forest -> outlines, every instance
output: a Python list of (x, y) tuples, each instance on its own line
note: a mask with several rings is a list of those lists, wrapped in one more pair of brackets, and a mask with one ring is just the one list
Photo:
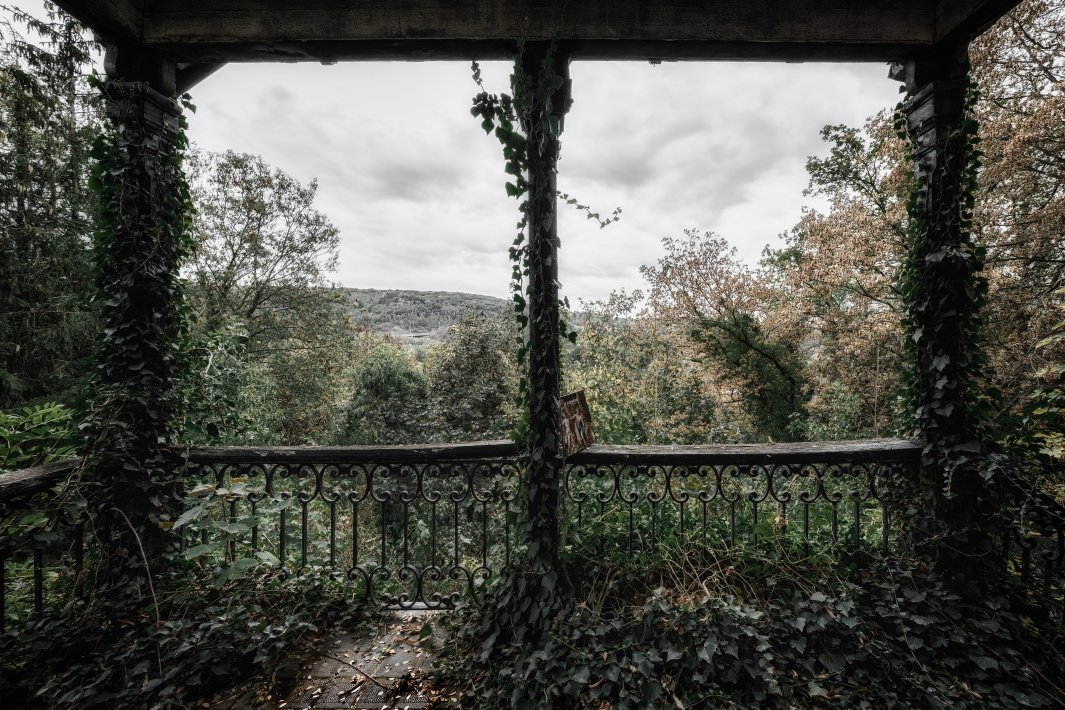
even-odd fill
[[(658, 261), (642, 266), (643, 288), (573, 304), (562, 315), (576, 335), (562, 349), (562, 392), (585, 390), (598, 443), (625, 445), (750, 444), (904, 438), (913, 434), (910, 332), (904, 274), (913, 236), (911, 197), (917, 188), (909, 142), (896, 112), (886, 109), (859, 126), (825, 125), (822, 152), (807, 159), (808, 196), (824, 199), (825, 209), (809, 209), (754, 265), (743, 262), (725, 236), (694, 227), (681, 234), (647, 234), (661, 244)], [(185, 292), (175, 424), (177, 441), (190, 446), (319, 446), (439, 444), (523, 438), (523, 333), (508, 302), (483, 295), (343, 288), (334, 282), (342, 233), (317, 204), (318, 182), (302, 182), (256, 155), (191, 148), (183, 159), (189, 190), (188, 247), (179, 271)], [(987, 592), (973, 615), (998, 619), (979, 632), (963, 626), (964, 604), (937, 580), (925, 595), (906, 593), (856, 566), (845, 570), (763, 557), (715, 559), (709, 579), (731, 591), (706, 600), (706, 550), (698, 560), (680, 552), (649, 572), (624, 567), (574, 584), (578, 600), (545, 642), (557, 664), (523, 655), (521, 637), (508, 640), (507, 669), (490, 678), (480, 669), (508, 616), (467, 618), (453, 633), (468, 655), (448, 658), (442, 678), (465, 692), (470, 707), (639, 707), (650, 698), (663, 707), (768, 706), (850, 707), (917, 706), (926, 689), (929, 707), (1052, 707), (1065, 699), (1060, 677), (1062, 611), (1026, 616)], [(84, 27), (51, 5), (47, 22), (0, 5), (0, 475), (72, 457), (82, 450), (101, 380), (100, 343), (109, 337), (99, 255), (101, 137), (108, 121), (93, 65), (99, 48)], [(982, 273), (972, 287), (982, 321), (979, 378), (965, 384), (976, 396), (983, 451), (977, 469), (1022, 504), (1065, 506), (1065, 8), (1051, 0), (1025, 0), (971, 45), (972, 109), (980, 162), (972, 192), (971, 234)], [(194, 558), (204, 588), (246, 594), (240, 608), (212, 600), (227, 630), (210, 629), (192, 619), (193, 595), (175, 591), (174, 632), (218, 646), (218, 654), (197, 662), (168, 648), (153, 682), (111, 679), (131, 687), (109, 696), (68, 695), (71, 681), (89, 682), (92, 664), (53, 672), (34, 701), (57, 707), (185, 707), (219, 684), (205, 669), (227, 654), (244, 659), (241, 670), (265, 679), (326, 611), (354, 623), (364, 612), (339, 611), (322, 587), (303, 587), (292, 602)], [(900, 597), (907, 616), (880, 672), (875, 649), (848, 647), (841, 624), (887, 635)], [(280, 618), (276, 646), (248, 654), (241, 633), (271, 614)], [(734, 645), (716, 655), (685, 645), (709, 624)], [(694, 657), (723, 673), (708, 695), (678, 679), (702, 672)], [(867, 687), (900, 678), (914, 694), (876, 695)], [(793, 650), (765, 660), (766, 637), (788, 638)], [(147, 654), (155, 640), (120, 638), (130, 655)], [(929, 568), (918, 562), (904, 573), (920, 588)], [(197, 679), (189, 682), (163, 673), (163, 660)], [(632, 672), (627, 681), (608, 668), (607, 656)], [(31, 676), (6, 673), (1, 678), (14, 689)], [(51, 530), (44, 522), (22, 518), (11, 525)], [(17, 653), (19, 640), (9, 632), (2, 653)], [(786, 672), (805, 679), (780, 690)], [(510, 694), (516, 678), (529, 695)]]
[[(860, 126), (825, 126), (823, 154), (808, 159), (809, 194), (828, 198), (828, 210), (809, 210), (754, 267), (739, 261), (725, 236), (692, 229), (683, 234), (661, 235), (662, 257), (642, 267), (644, 289), (575, 306), (579, 337), (565, 352), (565, 390), (586, 389), (600, 440), (605, 443), (708, 443), (856, 439), (905, 433), (908, 424), (899, 384), (906, 351), (901, 323), (901, 293), (895, 275), (907, 249), (906, 206), (913, 178), (891, 112), (883, 111)], [(343, 289), (332, 283), (341, 234), (315, 205), (316, 183), (302, 184), (252, 154), (194, 152), (187, 163), (193, 198), (195, 247), (182, 272), (189, 285), (188, 370), (183, 439), (196, 443), (271, 444), (405, 443), (503, 438), (513, 427), (517, 367), (511, 345), (516, 332), (500, 301), (486, 298)], [(9, 443), (8, 468), (36, 461), (33, 449), (75, 422), (91, 386), (91, 361), (99, 327), (93, 308), (91, 145), (104, 120), (101, 102), (87, 83), (93, 45), (72, 20), (45, 25), (25, 17), (4, 26), (4, 272), (0, 329), (0, 398), (8, 441), (47, 431), (19, 457)], [(973, 230), (984, 254), (987, 285), (984, 337), (989, 415), (1005, 432), (1022, 420), (1052, 448), (1059, 425), (1055, 381), (1063, 347), (1059, 335), (1065, 258), (1062, 176), (1061, 18), (1051, 3), (1027, 3), (1007, 28), (983, 35), (972, 50), (983, 163)], [(441, 342), (413, 349), (382, 332), (434, 332)], [(395, 412), (374, 424), (365, 414), (374, 411)]]

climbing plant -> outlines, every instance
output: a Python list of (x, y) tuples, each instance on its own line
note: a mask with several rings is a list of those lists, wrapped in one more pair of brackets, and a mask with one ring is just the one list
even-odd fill
[[(526, 441), (528, 434), (530, 323), (529, 299), (533, 297), (529, 287), (530, 269), (542, 266), (532, 263), (527, 232), (530, 225), (530, 208), (535, 202), (553, 212), (551, 201), (557, 197), (603, 227), (619, 220), (622, 210), (618, 206), (607, 219), (570, 194), (549, 189), (556, 171), (556, 160), (535, 161), (530, 159), (530, 138), (542, 143), (559, 140), (562, 130), (561, 116), (569, 106), (555, 106), (558, 101), (566, 101), (559, 92), (564, 87), (564, 78), (556, 73), (557, 42), (551, 42), (535, 80), (523, 68), (526, 50), (526, 41), (520, 40), (510, 79), (511, 93), (491, 94), (486, 90), (478, 61), (471, 64), (473, 79), (481, 90), (474, 98), (470, 114), (481, 119), (482, 128), (497, 139), (502, 149), (505, 171), (509, 178), (505, 185), (506, 195), (518, 201), (519, 219), (509, 253), (512, 269), (510, 288), (514, 317), (519, 329), (517, 340), (520, 375), (516, 402), (519, 412), (519, 422), (512, 436), (518, 443)], [(577, 334), (563, 319), (558, 324), (559, 337), (575, 342)], [(559, 304), (544, 304), (546, 309), (536, 309), (542, 313), (548, 308), (569, 307), (567, 298)]]
[[(125, 82), (96, 83), (109, 101), (112, 124), (94, 144), (91, 185), (100, 200), (93, 245), (96, 295), (104, 336), (98, 359), (94, 398), (85, 426), (86, 473), (80, 489), (89, 500), (90, 522), (108, 559), (107, 588), (121, 596), (130, 591), (140, 595), (170, 541), (165, 529), (177, 510), (173, 462), (165, 448), (175, 442), (180, 405), (178, 384), (184, 373), (181, 344), (186, 333), (186, 308), (179, 268), (189, 251), (190, 194), (181, 168), (187, 144), (185, 119), (176, 102), (162, 98), (144, 84)], [(151, 124), (148, 117), (159, 111), (163, 126)], [(184, 107), (192, 108), (185, 96)]]
[[(906, 305), (904, 316), (908, 366), (902, 379), (913, 416), (913, 434), (924, 443), (925, 485), (915, 493), (923, 499), (914, 523), (921, 533), (938, 542), (942, 558), (952, 564), (964, 556), (987, 551), (986, 524), (992, 511), (991, 468), (979, 465), (988, 452), (987, 418), (993, 392), (982, 392), (984, 359), (981, 340), (981, 313), (989, 289), (982, 271), (987, 250), (972, 239), (972, 219), (980, 160), (978, 125), (971, 114), (980, 92), (969, 83), (963, 115), (956, 123), (937, 129), (934, 161), (920, 169), (909, 199), (909, 250), (899, 274), (899, 287)], [(908, 146), (908, 158), (921, 166), (919, 146), (908, 131), (901, 105), (896, 115), (896, 131)]]

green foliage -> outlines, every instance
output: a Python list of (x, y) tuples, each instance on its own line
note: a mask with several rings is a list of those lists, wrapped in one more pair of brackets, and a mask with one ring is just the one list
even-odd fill
[(490, 296), (451, 292), (375, 289), (344, 288), (340, 289), (349, 299), (348, 311), (354, 323), (368, 326), (376, 330), (399, 336), (411, 333), (417, 334), (445, 330), (461, 321), (472, 312), (480, 312), (490, 317), (510, 312), (507, 301)]
[(243, 445), (272, 443), (278, 438), (276, 432), (282, 426), (275, 398), (276, 387), (273, 381), (273, 374), (265, 364), (254, 360), (247, 353), (247, 329), (236, 319), (228, 324), (212, 330), (194, 327), (185, 347), (191, 366), (183, 381), (184, 419), (180, 426), (182, 444), (224, 444)]
[[(510, 587), (483, 610), (471, 610), (450, 645), (440, 681), (460, 696), (460, 708), (663, 708), (922, 707), (983, 708), (1048, 707), (1065, 700), (1057, 671), (1063, 654), (1011, 610), (1006, 596), (997, 595), (966, 603), (923, 567), (882, 564), (840, 580), (752, 559), (692, 559), (632, 573), (582, 559), (568, 569), (578, 593), (555, 606), (549, 619), (519, 627), (497, 623), (512, 601)], [(718, 572), (711, 580), (705, 577), (707, 568)]]
[(302, 646), (323, 626), (342, 625), (348, 631), (365, 622), (366, 613), (352, 602), (343, 581), (320, 569), (284, 580), (262, 574), (217, 586), (214, 574), (197, 574), (187, 568), (173, 571), (173, 577), (165, 580), (169, 592), (154, 609), (145, 608), (124, 623), (117, 623), (88, 609), (46, 618), (0, 640), (3, 669), (0, 679), (0, 701), (6, 707), (39, 708), (109, 708), (190, 707), (215, 689), (252, 676), (259, 676), (264, 700), (273, 685), (293, 680)]
[[(540, 62), (526, 62), (526, 43), (523, 38), (519, 43), (510, 80), (512, 93), (491, 94), (484, 90), (478, 63), (472, 62), (473, 78), (482, 91), (474, 97), (471, 115), (481, 119), (482, 128), (497, 139), (503, 151), (504, 169), (511, 180), (505, 184), (506, 195), (518, 200), (520, 217), (516, 235), (508, 252), (512, 265), (511, 289), (512, 309), (520, 335), (516, 336), (518, 365), (521, 370), (515, 402), (521, 418), (511, 437), (523, 443), (529, 435), (529, 411), (556, 407), (554, 387), (533, 387), (552, 402), (530, 402), (530, 362), (554, 363), (558, 361), (560, 339), (575, 342), (577, 335), (561, 318), (554, 324), (552, 315), (569, 302), (558, 303), (557, 266), (542, 254), (529, 250), (534, 243), (545, 249), (557, 244), (555, 197), (559, 197), (599, 223), (601, 228), (620, 219), (621, 209), (617, 208), (609, 218), (603, 219), (575, 198), (554, 189), (563, 116), (568, 108), (558, 103), (566, 100), (563, 90), (566, 81), (557, 73), (558, 51), (557, 41), (550, 42)], [(545, 287), (537, 292), (531, 286), (534, 272)], [(536, 372), (537, 377), (560, 378), (559, 372)], [(525, 232), (534, 229), (543, 231), (534, 238)], [(538, 353), (530, 352), (535, 340)], [(546, 219), (531, 219), (543, 215)]]
[[(101, 103), (85, 82), (95, 43), (86, 39), (81, 25), (46, 2), (49, 19), (43, 22), (3, 5), (16, 24), (0, 20), (0, 260), (0, 408), (50, 398), (69, 402), (79, 397), (98, 324), (90, 304), (91, 287), (90, 244), (93, 199), (88, 187), (90, 146), (101, 125)], [(25, 37), (14, 25), (23, 25), (28, 31)]]
[(505, 321), (493, 320), (480, 313), (471, 313), (449, 329), (446, 341), (430, 351), (427, 360), (428, 396), (434, 438), (455, 442), (503, 438), (512, 427), (512, 404), (516, 389), (516, 367), (511, 356), (513, 333)]
[(427, 434), (428, 382), (407, 351), (382, 344), (372, 350), (355, 371), (353, 378), (354, 393), (347, 409), (345, 426), (338, 441), (343, 444), (400, 444), (423, 443)]
[(726, 439), (728, 435), (719, 417), (718, 402), (708, 394), (703, 367), (685, 355), (669, 327), (657, 318), (638, 315), (634, 312), (643, 295), (638, 291), (630, 295), (623, 292), (614, 292), (603, 302), (582, 303), (580, 338), (566, 352), (566, 390), (586, 389), (598, 442), (614, 444), (685, 444), (710, 443)]
[(858, 424), (861, 420), (861, 412), (862, 402), (860, 397), (840, 383), (832, 383), (827, 392), (822, 395), (822, 402), (817, 413), (793, 419), (791, 429), (796, 432), (801, 439), (812, 441), (835, 441), (870, 437), (870, 431), (858, 428)]
[[(966, 114), (956, 126), (938, 129), (935, 168), (922, 168), (908, 204), (910, 248), (899, 275), (899, 288), (905, 303), (904, 325), (908, 358), (903, 383), (913, 416), (913, 435), (925, 444), (923, 465), (925, 502), (908, 521), (916, 535), (942, 539), (936, 551), (943, 566), (953, 568), (959, 579), (977, 580), (972, 568), (994, 555), (989, 524), (1003, 501), (994, 493), (994, 457), (989, 457), (989, 402), (997, 393), (983, 391), (985, 357), (982, 348), (982, 312), (989, 287), (982, 271), (987, 250), (973, 241), (972, 222), (980, 159), (978, 125), (970, 116), (979, 92), (970, 86)], [(896, 123), (900, 139), (906, 139), (906, 121), (900, 110)], [(916, 161), (919, 147), (911, 141), (908, 153)]]
[(36, 466), (58, 459), (72, 457), (76, 452), (76, 439), (72, 410), (60, 404), (50, 403), (25, 408), (12, 412), (0, 412), (0, 471), (11, 470)]
[(742, 311), (734, 310), (721, 316), (700, 318), (691, 337), (701, 344), (709, 358), (721, 365), (727, 374), (746, 383), (741, 395), (746, 409), (758, 430), (772, 440), (785, 441), (794, 437), (793, 417), (804, 415), (801, 401), (803, 389), (802, 361), (796, 344), (775, 338), (763, 331), (754, 315)]
[[(920, 178), (914, 187), (909, 206), (910, 228), (910, 250), (898, 281), (906, 303), (905, 323), (910, 356), (910, 369), (904, 382), (915, 414), (914, 435), (928, 443), (929, 464), (945, 469), (962, 465), (981, 451), (981, 415), (985, 412), (979, 392), (984, 360), (981, 348), (981, 312), (987, 293), (987, 280), (982, 274), (985, 249), (973, 243), (971, 231), (974, 200), (980, 157), (976, 121), (966, 117), (936, 145), (939, 163), (936, 170)], [(901, 139), (907, 138), (904, 117), (897, 120)], [(943, 201), (954, 199), (953, 189), (960, 191), (958, 208)], [(970, 108), (978, 96), (974, 87), (967, 98)], [(916, 146), (911, 145), (910, 159), (916, 160)]]
[[(131, 613), (145, 588), (151, 589), (147, 558), (159, 558), (170, 545), (160, 525), (172, 520), (178, 508), (174, 467), (167, 448), (175, 444), (183, 406), (181, 385), (189, 363), (182, 352), (188, 324), (184, 287), (179, 271), (192, 246), (188, 230), (192, 202), (182, 168), (187, 142), (182, 106), (192, 108), (185, 96), (181, 103), (154, 95), (140, 82), (97, 82), (110, 104), (111, 126), (94, 143), (91, 185), (98, 199), (93, 261), (97, 300), (103, 332), (91, 406), (82, 427), (85, 438), (86, 467), (91, 473), (77, 491), (88, 500), (89, 527), (107, 556), (101, 563), (105, 572), (98, 590), (101, 605), (120, 617)], [(161, 115), (164, 126), (152, 125), (153, 116)]]
[[(315, 206), (317, 182), (304, 184), (256, 156), (230, 152), (195, 154), (190, 164), (191, 193), (196, 210), (190, 229), (195, 246), (190, 264), (191, 306), (196, 317), (192, 332), (196, 358), (192, 371), (202, 371), (198, 387), (208, 395), (188, 418), (190, 443), (219, 440), (234, 443), (316, 444), (333, 434), (339, 402), (332, 396), (352, 348), (352, 336), (344, 292), (329, 285), (326, 276), (336, 266), (339, 230)], [(212, 387), (221, 379), (228, 381), (225, 388)]]

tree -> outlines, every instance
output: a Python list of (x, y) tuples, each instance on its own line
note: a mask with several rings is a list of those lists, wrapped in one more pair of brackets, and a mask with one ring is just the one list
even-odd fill
[(314, 345), (318, 331), (308, 331), (307, 324), (329, 321), (342, 301), (340, 294), (330, 288), (325, 275), (336, 267), (340, 231), (313, 205), (317, 191), (316, 180), (304, 185), (279, 169), (271, 169), (259, 156), (230, 152), (193, 155), (188, 170), (196, 211), (192, 229), (197, 245), (190, 267), (194, 298), (207, 327), (234, 316), (248, 325), (249, 347), (253, 353), (268, 352), (283, 343)]
[[(95, 44), (85, 38), (84, 27), (46, 2), (47, 21), (40, 21), (7, 6), (1, 6), (14, 20), (0, 23), (0, 191), (0, 408), (53, 397), (71, 402), (84, 381), (98, 326), (91, 305), (90, 239), (92, 231), (93, 202), (88, 187), (90, 165), (89, 148), (102, 123), (101, 103), (86, 81)], [(16, 23), (29, 30), (26, 37), (17, 30)]]
[(690, 444), (734, 440), (737, 433), (722, 416), (715, 382), (697, 359), (685, 332), (652, 315), (637, 312), (643, 293), (613, 292), (606, 301), (584, 302), (579, 316), (580, 332), (576, 345), (568, 349), (565, 370), (567, 390), (586, 390), (597, 440), (602, 443), (625, 444)]
[(784, 441), (794, 438), (797, 432), (793, 422), (804, 415), (801, 399), (803, 392), (802, 361), (796, 344), (783, 339), (775, 339), (767, 335), (754, 315), (739, 310), (717, 317), (700, 317), (692, 335), (693, 339), (701, 345), (708, 359), (720, 366), (723, 375), (740, 384), (740, 399), (757, 432), (771, 440)]
[(490, 318), (480, 312), (471, 312), (450, 328), (446, 340), (429, 352), (427, 359), (429, 403), (435, 435), (446, 441), (466, 441), (504, 438), (514, 424), (515, 414), (513, 404), (517, 389), (517, 364), (513, 355), (515, 334), (509, 325), (510, 319)]
[(428, 382), (408, 350), (391, 338), (382, 337), (355, 368), (352, 377), (353, 393), (347, 407), (345, 425), (338, 438), (340, 444), (375, 445), (425, 443), (430, 433), (428, 425)]
[[(270, 436), (260, 426), (237, 426), (260, 443), (264, 439), (292, 444), (317, 443), (331, 436), (341, 403), (334, 395), (353, 339), (343, 292), (327, 283), (326, 274), (335, 268), (340, 235), (336, 227), (314, 205), (317, 183), (302, 184), (281, 170), (271, 168), (258, 156), (228, 152), (195, 155), (189, 173), (197, 212), (192, 227), (197, 246), (190, 265), (191, 301), (198, 320), (192, 336), (199, 365), (193, 370), (204, 374), (194, 386), (216, 392), (220, 408), (250, 397), (264, 404), (257, 415), (274, 422)], [(243, 382), (257, 392), (244, 394), (217, 388), (222, 362), (241, 370), (227, 380)], [(199, 412), (198, 416), (211, 423), (237, 425), (227, 411)], [(231, 442), (233, 432), (222, 427), (219, 436)], [(234, 337), (223, 343), (216, 335), (227, 332)], [(270, 384), (269, 395), (262, 395), (263, 379)], [(255, 381), (247, 378), (248, 372), (257, 372)]]
[(894, 280), (908, 247), (906, 203), (912, 181), (912, 170), (886, 113), (880, 113), (859, 130), (843, 126), (826, 126), (821, 133), (829, 148), (827, 157), (811, 157), (806, 164), (811, 178), (806, 194), (828, 198), (828, 212), (807, 211), (799, 222), (785, 237), (785, 247), (766, 250), (761, 272), (777, 294), (778, 318), (791, 322), (793, 337), (810, 344), (805, 371), (808, 384), (807, 414), (815, 420), (826, 416), (838, 420), (842, 400), (853, 415), (846, 438), (868, 434), (881, 435), (906, 428), (897, 397), (904, 355), (901, 316), (902, 301)]
[(683, 239), (664, 238), (665, 253), (655, 266), (645, 266), (640, 270), (650, 285), (649, 313), (687, 336), (686, 351), (704, 367), (713, 383), (713, 396), (726, 420), (732, 420), (729, 429), (739, 432), (739, 438), (754, 440), (787, 440), (800, 431), (789, 427), (792, 418), (803, 416), (804, 381), (801, 348), (810, 342), (801, 319), (796, 319), (786, 306), (790, 295), (764, 273), (755, 271), (738, 260), (735, 249), (717, 235), (688, 230)]

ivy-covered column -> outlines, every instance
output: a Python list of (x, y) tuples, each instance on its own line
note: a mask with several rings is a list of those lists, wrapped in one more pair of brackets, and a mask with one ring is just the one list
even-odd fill
[(971, 229), (978, 160), (976, 123), (968, 111), (974, 95), (969, 85), (967, 44), (893, 68), (895, 78), (904, 81), (907, 95), (902, 107), (918, 179), (910, 204), (910, 249), (902, 276), (911, 361), (909, 384), (916, 434), (924, 444), (924, 521), (922, 525), (937, 543), (938, 562), (952, 575), (962, 577), (985, 562), (992, 549), (989, 525), (993, 505), (991, 484), (981, 475), (980, 459), (983, 454), (981, 387), (982, 383), (981, 310), (988, 289), (982, 273), (985, 251), (974, 243)]
[(522, 69), (532, 104), (524, 115), (531, 117), (525, 126), (528, 156), (528, 202), (526, 215), (528, 236), (528, 409), (528, 496), (530, 561), (538, 569), (553, 569), (558, 562), (559, 530), (559, 482), (561, 469), (560, 422), (560, 326), (558, 278), (558, 254), (556, 166), (559, 154), (562, 119), (569, 103), (568, 61), (547, 43), (527, 43), (522, 54)]
[(173, 465), (165, 449), (174, 443), (181, 340), (185, 331), (185, 304), (178, 270), (187, 251), (186, 225), (189, 214), (189, 194), (181, 163), (186, 144), (181, 104), (177, 101), (174, 63), (136, 46), (111, 46), (106, 56), (107, 79), (99, 85), (105, 97), (110, 125), (94, 147), (93, 187), (99, 198), (99, 213), (94, 245), (97, 296), (104, 333), (86, 443), (92, 467), (86, 477), (90, 511), (103, 554), (107, 556), (112, 588), (144, 588), (148, 571), (160, 565), (170, 537), (165, 529), (174, 512)]

